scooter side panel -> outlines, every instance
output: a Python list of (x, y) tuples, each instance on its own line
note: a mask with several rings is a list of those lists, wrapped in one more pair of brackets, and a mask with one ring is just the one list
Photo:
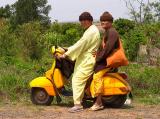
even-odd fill
[[(103, 77), (104, 82), (103, 95), (122, 95), (126, 94), (132, 90), (129, 88), (129, 85), (123, 78), (116, 74), (111, 74), (113, 75), (110, 75)], [(91, 94), (94, 94), (95, 91), (94, 90), (96, 86), (96, 84), (92, 83), (91, 82), (90, 90)], [(95, 79), (91, 80), (94, 81), (94, 80)]]
[(40, 77), (33, 79), (30, 83), (30, 87), (33, 88), (38, 87), (36, 88), (41, 88), (45, 89), (47, 93), (51, 96), (55, 96), (56, 95), (54, 90), (53, 87), (52, 83), (45, 77)]
[(118, 79), (110, 76), (106, 76), (105, 78), (104, 76), (104, 90), (103, 88), (104, 92), (103, 90), (103, 95), (114, 95), (127, 94), (129, 91), (128, 87), (122, 82)]

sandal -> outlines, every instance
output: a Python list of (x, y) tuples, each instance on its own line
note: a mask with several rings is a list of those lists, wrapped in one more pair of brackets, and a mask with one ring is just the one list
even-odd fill
[(98, 105), (94, 104), (89, 110), (96, 111), (104, 109), (104, 106), (102, 105)]
[(75, 106), (71, 108), (68, 110), (68, 112), (73, 113), (81, 111), (83, 111), (83, 106)]

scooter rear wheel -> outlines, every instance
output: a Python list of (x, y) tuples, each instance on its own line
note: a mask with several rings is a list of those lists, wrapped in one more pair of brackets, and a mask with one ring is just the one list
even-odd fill
[(53, 96), (49, 96), (46, 91), (42, 88), (32, 88), (31, 91), (31, 100), (33, 104), (40, 105), (47, 105), (48, 106), (49, 104), (50, 106), (53, 100)]
[(104, 105), (109, 106), (107, 107), (119, 108), (123, 106), (127, 98), (127, 95), (114, 95), (112, 96), (103, 96), (102, 100), (103, 100)]

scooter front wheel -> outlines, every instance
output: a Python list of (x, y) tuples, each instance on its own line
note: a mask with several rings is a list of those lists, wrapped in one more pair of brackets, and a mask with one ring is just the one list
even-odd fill
[(48, 106), (49, 104), (50, 106), (53, 100), (53, 96), (49, 96), (46, 91), (42, 88), (32, 88), (31, 91), (31, 100), (33, 104), (40, 105), (47, 105)]

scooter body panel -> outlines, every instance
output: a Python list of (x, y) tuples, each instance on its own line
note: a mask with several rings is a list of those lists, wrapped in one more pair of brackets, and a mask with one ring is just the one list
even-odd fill
[[(131, 90), (129, 85), (125, 79), (124, 79), (119, 75), (117, 74), (119, 73), (111, 73), (113, 74), (108, 74), (108, 75), (103, 77), (104, 83), (103, 94), (101, 94), (105, 96), (116, 95), (123, 95), (128, 94)], [(91, 94), (94, 93), (94, 87), (95, 87), (94, 83), (91, 83), (90, 90)], [(92, 81), (94, 81), (93, 79)]]
[(118, 95), (123, 94), (121, 95), (126, 94), (129, 92), (129, 88), (122, 82), (118, 79), (110, 76), (106, 77), (104, 77), (104, 90), (103, 88), (104, 92), (103, 90), (103, 95)]
[(64, 86), (64, 78), (60, 70), (61, 69), (56, 68), (54, 71), (53, 76), (54, 82), (57, 88), (60, 88)]

